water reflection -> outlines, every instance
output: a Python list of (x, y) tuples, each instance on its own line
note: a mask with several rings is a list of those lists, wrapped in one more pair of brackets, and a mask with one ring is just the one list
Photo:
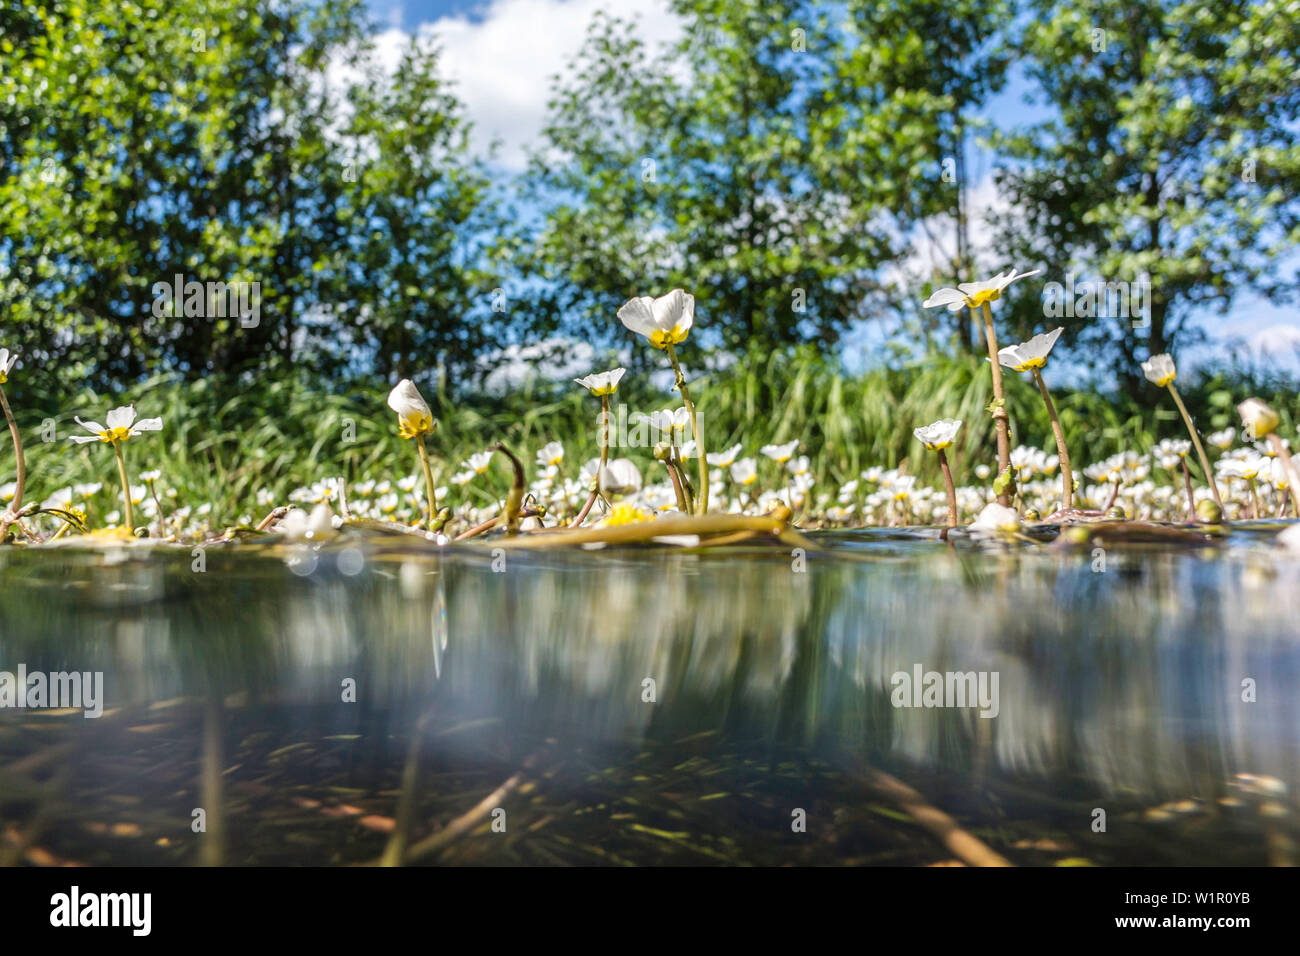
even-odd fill
[[(582, 821), (593, 780), (618, 778), (620, 801), (642, 788), (674, 797), (703, 774), (719, 794), (759, 794), (752, 813), (676, 809), (692, 822), (680, 852), (739, 861), (925, 862), (933, 848), (905, 825), (854, 816), (871, 803), (841, 772), (864, 760), (914, 782), (1011, 855), (1028, 840), (1098, 862), (1144, 862), (1155, 844), (1170, 862), (1283, 862), (1294, 841), (1300, 714), (1293, 690), (1300, 674), (1300, 562), (1271, 553), (1266, 539), (1239, 536), (1216, 549), (1113, 548), (1100, 571), (1092, 554), (1045, 546), (987, 549), (894, 532), (819, 536), (824, 551), (801, 556), (765, 547), (714, 554), (653, 551), (545, 554), (411, 551), (384, 541), (346, 540), (311, 551), (209, 549), (205, 571), (196, 571), (189, 553), (117, 554), (5, 552), (0, 558), (0, 669), (104, 671), (109, 713), (101, 721), (0, 710), (0, 759), (6, 768), (72, 740), (60, 761), (94, 817), (111, 817), (114, 799), (135, 799), (140, 831), (153, 836), (146, 811), (165, 808), (172, 826), (195, 800), (205, 702), (224, 702), (224, 775), (230, 799), (254, 801), (225, 815), (233, 862), (256, 861), (247, 820), (273, 814), (287, 793), (326, 808), (339, 791), (375, 821), (370, 840), (291, 840), (277, 861), (340, 862), (367, 859), (386, 831), (417, 718), (433, 728), (416, 743), (430, 775), (414, 798), (436, 803), (454, 777), (470, 805), (541, 745), (553, 767), (531, 822), (554, 820), (555, 844), (515, 839), (503, 862), (543, 862), (611, 823)], [(973, 708), (894, 707), (894, 674), (925, 671), (997, 674), (997, 717), (985, 719)], [(774, 827), (788, 828), (789, 800), (820, 801), (839, 834), (814, 852), (776, 842)], [(1161, 821), (1162, 804), (1196, 810), (1199, 843), (1114, 823), (1108, 841), (1089, 830), (1091, 808), (1106, 807), (1115, 820)], [(196, 858), (180, 837), (158, 858), (136, 845), (104, 848), (74, 834), (59, 845), (61, 854), (98, 861), (191, 862)], [(0, 809), (20, 833), (43, 799), (5, 773)], [(670, 829), (633, 823), (662, 843), (667, 857), (628, 845), (620, 862), (677, 861)], [(153, 794), (138, 774), (160, 767), (169, 795)], [(317, 755), (286, 770), (295, 746)], [(1053, 862), (1050, 856), (1021, 853), (1021, 862)]]

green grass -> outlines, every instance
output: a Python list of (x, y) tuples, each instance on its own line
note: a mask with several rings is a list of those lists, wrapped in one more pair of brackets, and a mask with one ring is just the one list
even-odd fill
[[(15, 407), (27, 446), (29, 503), (76, 482), (103, 481), (109, 490), (118, 484), (112, 456), (101, 444), (74, 445), (65, 438), (81, 432), (72, 415), (101, 420), (109, 408), (135, 400), (140, 416), (162, 416), (164, 431), (135, 438), (126, 447), (132, 481), (145, 469), (162, 469), (164, 483), (178, 489), (176, 504), (212, 504), (215, 525), (232, 524), (242, 514), (261, 516), (255, 493), (263, 487), (282, 504), (292, 488), (323, 479), (394, 479), (418, 471), (412, 444), (397, 437), (395, 417), (384, 403), (391, 383), (375, 381), (329, 391), (304, 380), (232, 384), (208, 380), (188, 383), (158, 378), (120, 395), (83, 394), (59, 409)], [(971, 481), (975, 463), (994, 463), (993, 423), (984, 409), (991, 397), (987, 362), (973, 357), (937, 357), (849, 377), (811, 350), (799, 350), (747, 361), (691, 384), (710, 451), (741, 442), (744, 455), (756, 455), (761, 444), (799, 439), (823, 488), (856, 477), (866, 466), (905, 467), (926, 482), (939, 483), (936, 463), (911, 436), (913, 428), (947, 416), (966, 421), (952, 460), (957, 482)], [(501, 439), (534, 471), (535, 451), (550, 439), (566, 445), (566, 475), (598, 453), (597, 402), (574, 384), (539, 385), (503, 398), (469, 397), (456, 399), (424, 389), (441, 425), (430, 443), (440, 484), (471, 454)], [(1160, 438), (1184, 435), (1177, 413), (1153, 390), (1151, 409), (1089, 391), (1057, 390), (1055, 397), (1077, 469), (1123, 449), (1145, 452)], [(1261, 392), (1257, 384), (1220, 378), (1180, 384), (1203, 432), (1236, 425), (1235, 403), (1256, 393), (1283, 415), (1282, 435), (1294, 435), (1296, 395), (1279, 384)], [(1040, 399), (1029, 380), (1008, 373), (1005, 382), (1015, 442), (1056, 450)], [(630, 371), (617, 397), (636, 413), (674, 405), (674, 396), (649, 388), (646, 375)], [(13, 465), (7, 442), (0, 443), (0, 482), (12, 479)], [(42, 422), (53, 419), (57, 442), (42, 442)], [(621, 453), (649, 467), (649, 449)], [(496, 484), (505, 489), (507, 465), (502, 459)]]

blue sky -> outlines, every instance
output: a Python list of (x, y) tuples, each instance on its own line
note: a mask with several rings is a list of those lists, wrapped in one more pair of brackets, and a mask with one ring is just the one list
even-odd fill
[[(503, 177), (518, 169), (544, 115), (550, 76), (561, 69), (580, 43), (590, 16), (598, 9), (608, 9), (628, 17), (640, 16), (643, 33), (650, 40), (672, 38), (676, 29), (659, 0), (455, 0), (370, 0), (371, 10), (381, 25), (381, 50), (395, 51), (412, 31), (436, 33), (443, 50), (444, 69), (455, 84), (484, 149), (492, 139), (499, 140)], [(1211, 337), (1209, 346), (1180, 355), (1186, 365), (1201, 360), (1225, 361), (1236, 348), (1245, 357), (1269, 356), (1282, 367), (1300, 372), (1300, 302), (1278, 307), (1252, 295), (1242, 295), (1227, 315), (1204, 314), (1195, 321)], [(1016, 123), (1030, 122), (1044, 115), (1043, 109), (1025, 105), (1028, 83), (1014, 75), (1009, 87), (985, 110), (988, 117), (1013, 117)], [(882, 331), (875, 322), (850, 338), (848, 351), (874, 352)], [(977, 182), (992, 170), (992, 156), (975, 156), (971, 178)], [(995, 201), (990, 187), (973, 189), (973, 195)]]

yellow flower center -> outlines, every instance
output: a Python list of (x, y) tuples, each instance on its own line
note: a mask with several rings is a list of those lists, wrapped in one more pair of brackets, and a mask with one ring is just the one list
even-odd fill
[(615, 505), (603, 523), (607, 527), (652, 521), (652, 516), (637, 507), (623, 503)]
[(969, 303), (971, 308), (977, 308), (988, 302), (997, 301), (1000, 297), (1000, 292), (995, 289), (983, 289), (967, 297)]
[(435, 426), (431, 414), (423, 413), (409, 416), (399, 416), (399, 434), (401, 438), (410, 439), (422, 434), (433, 433)]
[(130, 428), (120, 426), (99, 432), (99, 439), (103, 442), (110, 443), (127, 440), (130, 436)]
[(682, 329), (679, 325), (675, 325), (670, 330), (657, 330), (650, 333), (648, 339), (653, 346), (660, 349), (666, 349), (668, 344), (678, 345), (688, 337), (689, 329)]

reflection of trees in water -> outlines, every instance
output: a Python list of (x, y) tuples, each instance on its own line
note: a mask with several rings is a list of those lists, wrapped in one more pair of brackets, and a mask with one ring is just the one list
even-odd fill
[[(1296, 629), (1300, 614), (1300, 569), (1292, 562), (1257, 563), (1248, 551), (1207, 560), (1191, 555), (1111, 553), (1107, 572), (1093, 574), (1087, 560), (1050, 551), (954, 554), (852, 561), (810, 554), (806, 573), (795, 573), (784, 551), (713, 556), (676, 553), (511, 555), (507, 573), (494, 573), (486, 557), (371, 556), (360, 575), (342, 575), (326, 550), (312, 575), (291, 574), (279, 558), (213, 551), (205, 574), (191, 572), (188, 558), (104, 564), (100, 559), (7, 554), (0, 637), (3, 660), (39, 669), (105, 670), (111, 705), (242, 690), (269, 701), (339, 703), (342, 678), (357, 680), (360, 715), (340, 720), (379, 722), (396, 733), (427, 708), (469, 719), (491, 716), (528, 733), (572, 734), (598, 740), (668, 739), (711, 729), (742, 739), (852, 750), (979, 777), (985, 771), (1046, 779), (1049, 786), (1077, 792), (1082, 780), (1103, 794), (1214, 795), (1235, 771), (1268, 773), (1295, 789), (1297, 779)], [(935, 671), (997, 671), (1000, 715), (985, 721), (972, 709), (893, 709), (890, 676), (918, 664)], [(1242, 677), (1258, 681), (1258, 703), (1240, 703)], [(644, 679), (655, 680), (656, 704), (642, 702)]]

